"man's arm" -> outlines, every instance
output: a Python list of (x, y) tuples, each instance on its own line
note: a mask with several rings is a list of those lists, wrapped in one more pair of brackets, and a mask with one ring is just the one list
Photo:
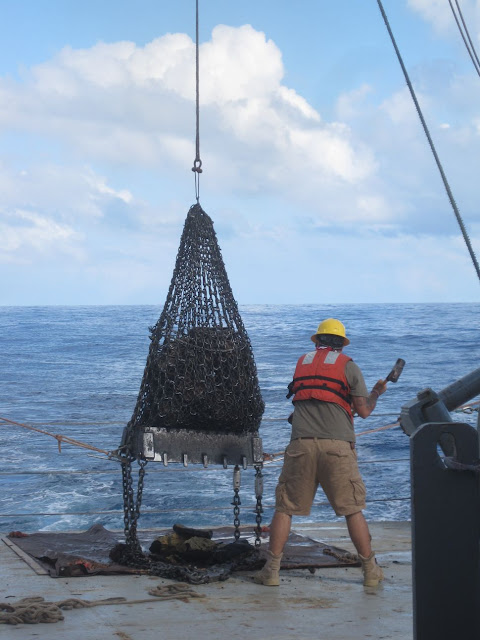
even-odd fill
[(352, 404), (355, 412), (362, 418), (367, 418), (373, 411), (377, 403), (378, 397), (386, 391), (387, 387), (385, 381), (379, 380), (375, 385), (368, 397), (358, 396), (352, 396)]

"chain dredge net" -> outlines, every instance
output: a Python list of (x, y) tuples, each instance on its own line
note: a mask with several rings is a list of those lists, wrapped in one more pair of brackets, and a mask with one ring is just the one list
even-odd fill
[[(184, 433), (191, 438), (192, 431), (206, 440), (214, 434), (229, 434), (246, 437), (256, 437), (264, 409), (251, 345), (233, 296), (211, 219), (198, 203), (189, 209), (167, 298), (158, 322), (150, 330), (151, 344), (139, 393), (133, 415), (125, 430), (122, 468), (126, 549), (123, 564), (138, 565), (146, 561), (137, 537), (137, 525), (141, 507), (146, 461), (135, 449), (135, 435), (152, 426), (167, 432)], [(136, 499), (134, 495), (131, 464), (136, 457), (140, 465)]]
[(171, 430), (186, 429), (199, 431), (241, 434), (257, 432), (264, 409), (251, 345), (233, 296), (211, 218), (203, 210), (199, 204), (194, 204), (189, 210), (182, 234), (174, 272), (165, 304), (158, 322), (151, 329), (151, 343), (141, 386), (135, 409), (128, 428), (133, 429), (154, 426)]

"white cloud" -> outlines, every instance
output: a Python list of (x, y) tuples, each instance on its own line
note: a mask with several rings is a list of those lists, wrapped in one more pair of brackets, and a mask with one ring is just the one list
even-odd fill
[[(419, 121), (417, 113), (409, 90), (405, 87), (391, 96), (391, 97), (384, 101), (380, 108), (387, 114), (392, 123), (396, 127), (406, 127), (410, 130), (412, 127), (418, 127)], [(424, 106), (427, 99), (416, 91), (416, 96), (420, 104)]]
[(385, 221), (386, 214), (389, 210), (389, 205), (382, 196), (368, 195), (364, 195), (359, 197), (357, 201), (359, 211), (365, 211), (373, 224), (375, 220), (380, 221)]
[(408, 0), (408, 6), (421, 15), (426, 20), (432, 23), (437, 30), (444, 31), (451, 28), (455, 24), (452, 22), (453, 16), (447, 0)]
[(116, 190), (108, 185), (106, 177), (96, 175), (92, 170), (86, 167), (59, 166), (54, 164), (34, 165), (18, 170), (14, 170), (3, 164), (0, 173), (0, 188), (2, 192), (1, 212), (17, 209), (30, 209), (47, 212), (51, 215), (68, 222), (102, 218), (106, 207), (116, 201), (127, 204), (132, 203), (133, 195), (126, 189)]
[(77, 239), (78, 234), (69, 226), (60, 224), (33, 211), (17, 210), (0, 215), (0, 262), (17, 262), (24, 263), (29, 262), (39, 254), (46, 254), (52, 250), (56, 253), (59, 251), (79, 255), (71, 243)]
[(305, 99), (297, 94), (297, 92), (284, 86), (280, 86), (278, 89), (280, 99), (302, 114), (306, 118), (318, 122), (321, 120), (320, 115)]
[[(126, 189), (117, 190), (110, 186), (106, 178), (95, 174), (92, 170), (50, 165), (29, 167), (21, 170), (13, 171), (4, 165), (0, 173), (0, 189), (2, 193), (2, 201), (0, 209), (0, 261), (33, 264), (38, 260), (49, 261), (66, 254), (73, 260), (82, 262), (88, 259), (92, 232), (95, 228), (100, 235), (117, 226), (125, 226), (125, 222), (132, 225), (129, 219), (135, 211), (138, 215), (134, 226), (152, 225), (151, 215), (146, 218), (145, 207)], [(113, 215), (113, 222), (107, 219)], [(102, 232), (101, 225), (106, 225)]]
[(106, 183), (105, 178), (96, 177), (92, 175), (88, 175), (86, 178), (91, 187), (98, 192), (101, 196), (107, 195), (108, 197), (117, 198), (127, 204), (131, 203), (133, 199), (132, 195), (129, 191), (125, 189), (117, 191), (110, 187)]
[[(169, 173), (175, 168), (190, 169), (194, 154), (194, 44), (185, 34), (167, 34), (141, 48), (130, 42), (99, 44), (85, 51), (66, 48), (51, 60), (35, 67), (18, 83), (0, 81), (0, 130), (14, 130), (56, 141), (88, 163), (103, 162), (139, 166)], [(236, 28), (220, 25), (213, 30), (211, 40), (201, 45), (201, 142), (210, 166), (218, 172), (211, 179), (226, 190), (239, 189), (246, 183), (258, 190), (277, 190), (280, 184), (287, 198), (305, 197), (311, 190), (304, 185), (312, 173), (318, 185), (332, 181), (353, 184), (363, 181), (375, 172), (375, 161), (365, 145), (357, 144), (350, 128), (338, 122), (323, 122), (319, 113), (298, 93), (282, 84), (284, 72), (281, 52), (274, 43), (249, 25)]]
[(200, 53), (201, 67), (201, 97), (205, 104), (222, 105), (226, 103), (269, 97), (278, 90), (284, 73), (280, 49), (270, 40), (266, 40), (264, 33), (256, 31), (249, 24), (238, 28), (221, 25), (214, 27), (211, 41), (202, 45)]
[(342, 93), (337, 100), (336, 109), (338, 117), (342, 120), (350, 120), (354, 118), (365, 109), (365, 101), (368, 95), (372, 95), (373, 89), (370, 85), (364, 84), (360, 86), (360, 87), (350, 91)]
[[(179, 88), (184, 86), (183, 79), (176, 76), (184, 64), (190, 67), (193, 50), (193, 44), (190, 38), (183, 34), (168, 34), (160, 38), (156, 39), (142, 48), (138, 47), (132, 42), (100, 43), (88, 49), (78, 50), (66, 47), (51, 61), (34, 67), (32, 71), (33, 81), (40, 93), (49, 94), (53, 93), (72, 97), (78, 95), (81, 87), (97, 87), (101, 89), (109, 89), (117, 87), (148, 87), (159, 83), (180, 93)], [(193, 97), (192, 85), (190, 82), (187, 97)]]

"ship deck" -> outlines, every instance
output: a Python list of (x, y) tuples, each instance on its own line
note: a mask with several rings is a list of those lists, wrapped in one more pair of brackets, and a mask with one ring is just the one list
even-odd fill
[[(334, 640), (360, 638), (410, 640), (413, 636), (411, 554), (411, 528), (409, 522), (370, 522), (374, 548), (385, 573), (385, 581), (377, 588), (363, 588), (360, 569), (356, 567), (332, 567), (317, 569), (314, 573), (301, 569), (282, 571), (280, 587), (264, 587), (253, 582), (251, 572), (235, 572), (227, 581), (190, 586), (200, 597), (189, 598), (185, 601), (155, 598), (147, 593), (154, 586), (172, 584), (170, 580), (144, 575), (118, 575), (65, 578), (52, 578), (44, 573), (36, 563), (3, 540), (0, 544), (0, 565), (2, 569), (1, 602), (13, 604), (23, 597), (40, 596), (52, 603), (72, 598), (94, 601), (122, 597), (126, 599), (125, 603), (64, 611), (64, 620), (54, 623), (2, 625), (2, 640), (26, 640), (39, 638), (81, 640), (87, 638), (133, 640), (220, 638), (242, 638), (251, 634), (263, 639), (290, 640), (312, 640), (322, 637)], [(294, 530), (321, 542), (354, 552), (344, 523), (294, 524)], [(145, 599), (149, 602), (130, 603)]]

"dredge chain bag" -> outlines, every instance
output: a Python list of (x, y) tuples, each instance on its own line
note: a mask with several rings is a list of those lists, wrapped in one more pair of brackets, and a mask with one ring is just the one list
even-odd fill
[(151, 329), (151, 343), (141, 386), (134, 412), (127, 429), (161, 427), (169, 431), (179, 429), (237, 434), (257, 433), (264, 409), (251, 345), (233, 296), (212, 221), (198, 203), (189, 210), (182, 234), (174, 271), (167, 298), (158, 322)]

